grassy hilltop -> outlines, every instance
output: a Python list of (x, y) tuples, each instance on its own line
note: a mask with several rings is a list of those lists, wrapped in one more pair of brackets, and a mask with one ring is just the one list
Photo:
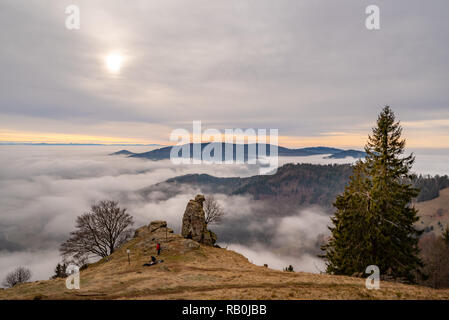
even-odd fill
[[(111, 255), (91, 265), (81, 272), (81, 290), (68, 290), (65, 286), (65, 279), (57, 279), (20, 284), (11, 289), (0, 290), (0, 299), (449, 299), (449, 290), (437, 290), (425, 287), (386, 282), (381, 282), (381, 290), (369, 290), (365, 288), (365, 279), (340, 276), (278, 271), (252, 264), (243, 256), (227, 249), (204, 246), (194, 241), (186, 239), (166, 228), (151, 230), (148, 225), (137, 230), (137, 236)], [(162, 245), (163, 250), (160, 257), (165, 262), (149, 267), (142, 266), (155, 254), (155, 244), (159, 241)], [(127, 249), (131, 250), (131, 264), (128, 266)]]

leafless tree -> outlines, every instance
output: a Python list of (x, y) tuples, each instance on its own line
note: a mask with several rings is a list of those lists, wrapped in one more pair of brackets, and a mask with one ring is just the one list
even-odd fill
[(31, 271), (25, 267), (19, 266), (13, 271), (8, 274), (7, 275), (2, 284), (6, 287), (11, 288), (18, 284), (26, 282), (31, 278)]
[(67, 265), (75, 265), (79, 267), (80, 269), (85, 268), (88, 264), (89, 260), (89, 256), (93, 254), (89, 252), (86, 253), (81, 253), (74, 255), (63, 255), (64, 257), (63, 262)]
[(74, 260), (79, 260), (91, 255), (105, 257), (113, 253), (120, 246), (131, 238), (133, 230), (129, 228), (133, 223), (133, 218), (126, 211), (126, 209), (121, 209), (116, 201), (100, 201), (99, 203), (92, 205), (90, 212), (85, 213), (77, 218), (76, 223), (76, 230), (70, 233), (70, 238), (60, 246), (60, 252), (65, 258), (70, 257)]
[(216, 224), (220, 223), (225, 213), (221, 207), (212, 195), (208, 195), (204, 203), (203, 208), (205, 212), (205, 216), (206, 224)]

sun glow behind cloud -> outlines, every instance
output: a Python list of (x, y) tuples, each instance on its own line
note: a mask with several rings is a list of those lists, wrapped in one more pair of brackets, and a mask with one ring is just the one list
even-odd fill
[(117, 53), (112, 53), (108, 54), (105, 60), (108, 71), (109, 71), (112, 73), (119, 73), (122, 67), (123, 63), (123, 57), (121, 54)]

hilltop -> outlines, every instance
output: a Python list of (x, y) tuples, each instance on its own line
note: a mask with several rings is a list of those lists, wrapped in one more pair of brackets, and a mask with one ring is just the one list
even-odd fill
[[(152, 224), (138, 229), (134, 238), (128, 242), (110, 256), (90, 265), (80, 273), (81, 290), (69, 290), (65, 288), (65, 279), (58, 279), (21, 284), (11, 289), (0, 290), (0, 299), (449, 299), (449, 290), (437, 290), (424, 287), (387, 282), (381, 282), (381, 290), (369, 290), (365, 288), (365, 279), (349, 277), (293, 272), (278, 271), (252, 264), (243, 256), (227, 249), (203, 245), (192, 240), (184, 238), (162, 224)], [(160, 257), (164, 262), (148, 267), (143, 266), (155, 252), (155, 246), (157, 242), (161, 243), (163, 249)], [(131, 263), (129, 265), (126, 249), (130, 250)]]

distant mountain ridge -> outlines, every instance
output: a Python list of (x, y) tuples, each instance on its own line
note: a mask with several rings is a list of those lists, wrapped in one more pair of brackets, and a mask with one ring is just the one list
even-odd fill
[[(330, 164), (326, 165), (308, 164), (293, 164), (289, 163), (278, 168), (277, 172), (272, 175), (257, 175), (249, 177), (217, 177), (206, 174), (189, 174), (171, 178), (163, 182), (144, 188), (140, 192), (144, 197), (153, 194), (164, 195), (167, 199), (183, 192), (185, 186), (195, 187), (203, 193), (210, 194), (222, 193), (228, 195), (249, 195), (256, 200), (269, 200), (268, 203), (274, 203), (278, 206), (298, 206), (319, 205), (326, 208), (331, 208), (336, 196), (342, 193), (353, 172), (353, 166), (349, 164)], [(440, 195), (440, 190), (449, 187), (449, 176), (444, 176), (418, 176), (411, 183), (421, 191), (415, 201), (420, 202), (436, 198)]]
[(343, 159), (349, 157), (351, 157), (357, 159), (363, 158), (366, 156), (366, 152), (362, 151), (354, 150), (350, 149), (352, 150), (346, 150), (332, 154), (332, 155), (325, 157), (327, 159)]
[(343, 192), (346, 184), (354, 168), (348, 164), (315, 165), (311, 164), (286, 164), (278, 169), (275, 175), (259, 175), (245, 178), (235, 177), (224, 178), (216, 177), (206, 174), (189, 174), (169, 179), (164, 182), (150, 186), (141, 190), (142, 196), (151, 196), (151, 193), (162, 194), (168, 198), (180, 193), (184, 186), (198, 187), (203, 193), (210, 194), (222, 193), (229, 195), (249, 195), (256, 200), (269, 200), (279, 206), (288, 206), (293, 205), (298, 206), (319, 205), (330, 208), (337, 195)]
[[(302, 157), (318, 155), (331, 155), (327, 158), (336, 158), (340, 159), (348, 157), (358, 158), (362, 158), (366, 155), (364, 151), (350, 150), (345, 150), (336, 148), (319, 146), (320, 147), (310, 147), (294, 149), (278, 146), (278, 156), (284, 157), (288, 156), (295, 157)], [(233, 160), (236, 159), (237, 150), (243, 147), (243, 158), (247, 162), (251, 155), (250, 149), (255, 147), (256, 154), (260, 154), (270, 156), (271, 152), (270, 149), (276, 147), (268, 144), (244, 144), (244, 145), (220, 143), (201, 143), (201, 154), (207, 146), (217, 148), (217, 149), (221, 147), (222, 156), (222, 160), (225, 160), (225, 153), (228, 148), (233, 150)], [(127, 150), (122, 150), (112, 154), (113, 155), (127, 155), (133, 158), (142, 158), (156, 161), (170, 159), (170, 156), (173, 146), (169, 146), (142, 153), (134, 153)], [(186, 147), (190, 149), (189, 156), (184, 158), (194, 158), (193, 145), (195, 144), (191, 143), (183, 146), (178, 146), (179, 148)], [(214, 150), (211, 151), (211, 156), (214, 156)]]
[(134, 153), (130, 151), (126, 150), (120, 150), (120, 151), (109, 154), (112, 155), (133, 155)]

